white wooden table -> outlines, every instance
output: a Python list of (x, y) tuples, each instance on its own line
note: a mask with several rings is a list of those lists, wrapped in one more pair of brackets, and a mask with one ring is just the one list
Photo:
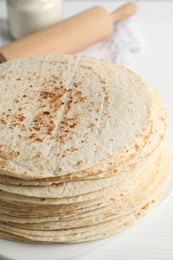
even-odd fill
[[(139, 11), (137, 18), (147, 44), (147, 50), (145, 53), (135, 54), (133, 58), (137, 68), (137, 72), (139, 73), (148, 81), (159, 90), (167, 106), (170, 123), (170, 131), (169, 140), (170, 146), (173, 151), (173, 138), (171, 138), (171, 133), (173, 133), (173, 1), (161, 0), (163, 1), (139, 1)], [(163, 206), (133, 228), (120, 235), (104, 241), (101, 247), (93, 249), (93, 250), (75, 259), (76, 260), (160, 260), (173, 260), (173, 196)], [(102, 5), (111, 11), (125, 1), (98, 0), (82, 1), (65, 0), (64, 3), (64, 17), (67, 17), (82, 10), (95, 5)], [(0, 30), (1, 34), (0, 43), (1, 45), (9, 40), (5, 27), (5, 20), (6, 14), (4, 2), (0, 0)]]

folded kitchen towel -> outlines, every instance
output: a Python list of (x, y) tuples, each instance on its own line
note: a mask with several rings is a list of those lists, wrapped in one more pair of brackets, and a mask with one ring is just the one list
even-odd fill
[(134, 52), (139, 52), (144, 49), (145, 49), (144, 41), (139, 29), (138, 25), (134, 16), (119, 22), (114, 25), (114, 31), (112, 35), (107, 39), (99, 43), (98, 43), (91, 47), (79, 53), (79, 55), (84, 55), (94, 57), (100, 59), (104, 59), (111, 60), (124, 65), (131, 67), (133, 67), (133, 62), (132, 55), (130, 55)]

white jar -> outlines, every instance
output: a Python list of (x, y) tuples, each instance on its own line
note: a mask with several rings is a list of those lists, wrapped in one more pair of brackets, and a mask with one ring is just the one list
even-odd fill
[(53, 24), (59, 21), (61, 17), (61, 0), (7, 0), (7, 8), (9, 20), (9, 27), (11, 35), (13, 38), (18, 39), (23, 37), (35, 31), (36, 31)]

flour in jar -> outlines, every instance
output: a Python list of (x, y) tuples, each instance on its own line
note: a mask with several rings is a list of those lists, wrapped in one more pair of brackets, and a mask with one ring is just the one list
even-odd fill
[(35, 31), (39, 30), (55, 23), (59, 21), (61, 17), (61, 0), (29, 0), (25, 1), (21, 0), (7, 0), (7, 8), (9, 20), (9, 27), (11, 35), (13, 38), (18, 39), (23, 37)]

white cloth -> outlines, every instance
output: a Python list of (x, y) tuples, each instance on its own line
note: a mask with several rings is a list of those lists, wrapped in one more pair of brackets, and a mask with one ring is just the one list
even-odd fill
[(79, 53), (79, 55), (84, 55), (97, 58), (100, 59), (104, 59), (111, 60), (124, 65), (131, 67), (133, 67), (133, 62), (132, 53), (135, 52), (139, 52), (145, 48), (144, 46), (144, 42), (139, 30), (138, 26), (136, 22), (135, 17), (131, 17), (127, 19), (119, 22), (114, 25), (114, 29), (113, 33), (110, 37), (103, 41), (98, 43), (91, 47)]

